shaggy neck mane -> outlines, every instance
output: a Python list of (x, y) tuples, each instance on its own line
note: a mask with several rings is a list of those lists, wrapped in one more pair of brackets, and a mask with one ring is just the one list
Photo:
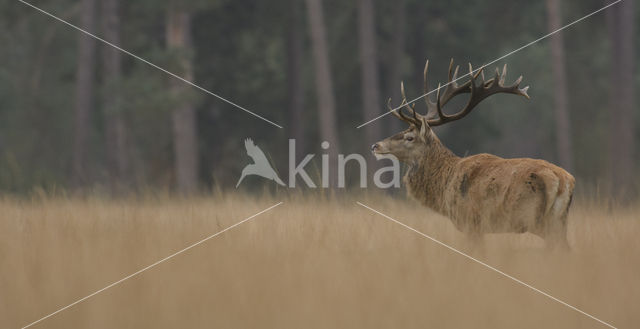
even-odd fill
[(444, 191), (451, 175), (452, 175), (454, 166), (460, 158), (455, 155), (436, 138), (425, 149), (424, 152), (419, 160), (408, 164), (408, 170), (404, 178), (404, 181), (408, 189), (410, 195), (428, 207), (440, 213), (445, 214)]

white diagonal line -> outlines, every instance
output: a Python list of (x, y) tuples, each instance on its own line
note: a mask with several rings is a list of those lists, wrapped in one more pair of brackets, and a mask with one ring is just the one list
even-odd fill
[(40, 12), (65, 24), (89, 36), (122, 52), (147, 64), (165, 73), (190, 85), (229, 104), (278, 128), (283, 128), (282, 126), (277, 124), (272, 121), (267, 119), (262, 116), (247, 109), (227, 99), (204, 88), (171, 72), (136, 55), (116, 45), (93, 34), (52, 14), (23, 0), (17, 0), (24, 4)]
[(268, 211), (282, 204), (284, 202), (280, 202), (244, 219), (243, 220), (224, 229), (197, 242), (170, 255), (156, 262), (133, 273), (123, 278), (76, 301), (25, 326), (21, 328), (24, 329), (30, 327), (50, 317), (71, 307), (88, 299), (89, 298), (102, 292), (153, 267), (170, 259), (184, 252), (209, 240), (250, 220), (255, 217)]
[[(415, 103), (415, 101), (419, 100), (455, 82), (489, 66), (513, 54), (518, 52), (563, 30), (604, 10), (624, 0), (617, 0), (589, 14), (571, 22), (572, 23), (567, 24), (562, 27), (547, 34), (516, 49), (506, 54), (483, 65), (469, 73), (467, 73), (447, 83), (412, 100), (407, 103), (409, 105)], [(356, 127), (356, 128), (360, 128), (381, 118), (401, 108), (406, 105), (401, 105), (370, 120)]]
[(587, 316), (611, 328), (617, 329), (616, 327), (593, 316), (561, 300), (520, 280), (498, 269), (479, 260), (444, 243), (407, 225), (360, 202), (355, 202), (359, 205), (375, 213), (384, 217), (389, 220), (406, 228), (424, 237), (429, 239), (438, 244), (477, 263), (506, 277), (547, 297), (582, 314)]

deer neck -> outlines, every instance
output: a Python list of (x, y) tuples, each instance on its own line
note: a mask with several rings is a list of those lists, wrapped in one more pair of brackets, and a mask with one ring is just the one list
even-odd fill
[(409, 164), (404, 180), (410, 195), (428, 207), (440, 213), (445, 214), (445, 199), (444, 192), (449, 181), (454, 172), (453, 168), (460, 158), (455, 155), (438, 140), (436, 139), (432, 145), (426, 149), (419, 159)]

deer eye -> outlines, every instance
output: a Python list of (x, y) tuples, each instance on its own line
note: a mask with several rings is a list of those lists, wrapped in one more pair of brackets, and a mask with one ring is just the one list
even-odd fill
[(405, 139), (405, 140), (410, 142), (414, 140), (415, 139), (411, 136), (407, 136)]

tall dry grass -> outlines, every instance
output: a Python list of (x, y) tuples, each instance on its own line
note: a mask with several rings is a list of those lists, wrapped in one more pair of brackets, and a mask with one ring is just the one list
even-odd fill
[[(338, 202), (289, 196), (283, 205), (147, 271), (39, 323), (33, 328), (174, 328), (197, 327), (241, 328), (454, 328), (465, 327), (492, 328), (601, 328), (602, 324), (495, 273), (355, 204), (357, 198), (342, 195)], [(206, 198), (180, 199), (159, 198), (113, 201), (94, 199), (77, 200), (58, 198), (27, 201), (0, 199), (0, 328), (19, 328), (281, 200), (229, 195)], [(548, 251), (541, 240), (531, 235), (489, 235), (481, 247), (468, 243), (466, 237), (456, 231), (446, 218), (433, 214), (413, 202), (381, 197), (365, 197), (362, 202), (484, 261), (603, 320), (620, 327), (633, 327), (640, 323), (640, 218), (638, 208), (606, 212), (596, 204), (576, 204), (570, 215), (569, 239), (573, 248), (572, 252)]]

